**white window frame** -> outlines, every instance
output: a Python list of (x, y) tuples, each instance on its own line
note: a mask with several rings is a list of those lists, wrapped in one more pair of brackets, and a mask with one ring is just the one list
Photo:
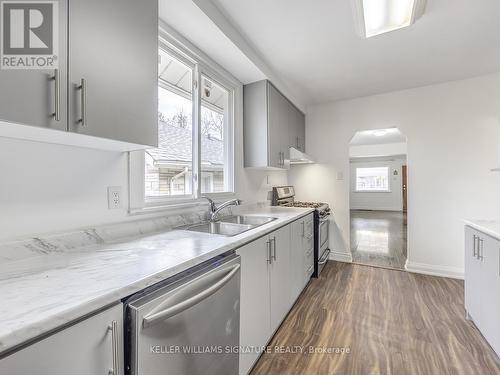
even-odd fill
[[(193, 109), (192, 113), (193, 123), (193, 153), (198, 156), (194, 158), (193, 169), (193, 185), (192, 194), (186, 195), (150, 197), (145, 197), (145, 151), (129, 152), (128, 162), (129, 166), (129, 214), (145, 213), (171, 208), (179, 208), (206, 204), (206, 200), (202, 199), (202, 195), (215, 200), (220, 200), (235, 196), (235, 154), (234, 150), (235, 138), (235, 133), (234, 129), (236, 121), (235, 111), (236, 103), (236, 94), (241, 83), (220, 67), (168, 26), (163, 24), (160, 28), (159, 43), (159, 49), (161, 48), (193, 69)], [(201, 171), (201, 120), (200, 116), (201, 110), (201, 100), (200, 85), (202, 76), (206, 76), (210, 80), (228, 90), (228, 101), (229, 105), (228, 114), (229, 121), (225, 122), (224, 134), (225, 160), (224, 182), (229, 191), (214, 193), (201, 193), (201, 176), (197, 176)]]
[[(391, 167), (388, 165), (380, 165), (376, 166), (356, 166), (355, 168), (354, 183), (354, 189), (353, 189), (355, 193), (391, 193)], [(387, 181), (388, 181), (386, 190), (364, 190), (362, 189), (358, 190), (357, 183), (358, 173), (358, 169), (374, 169), (377, 168), (386, 168), (387, 170)]]

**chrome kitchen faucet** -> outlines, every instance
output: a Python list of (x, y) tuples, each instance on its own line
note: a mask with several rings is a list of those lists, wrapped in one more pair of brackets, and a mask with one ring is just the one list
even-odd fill
[(217, 220), (217, 216), (220, 211), (227, 207), (231, 205), (236, 205), (234, 206), (240, 205), (241, 201), (238, 199), (232, 199), (222, 203), (218, 206), (217, 206), (213, 200), (205, 196), (202, 196), (202, 198), (207, 199), (209, 203), (209, 219), (211, 222), (215, 222)]

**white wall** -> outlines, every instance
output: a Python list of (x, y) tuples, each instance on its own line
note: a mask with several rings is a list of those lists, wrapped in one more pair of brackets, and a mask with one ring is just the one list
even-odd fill
[(371, 144), (369, 145), (351, 145), (349, 149), (349, 153), (350, 157), (377, 157), (384, 156), (403, 155), (407, 155), (407, 145), (405, 141), (400, 143)]
[[(128, 166), (126, 153), (109, 152), (66, 146), (17, 140), (0, 137), (0, 241), (49, 232), (68, 230), (88, 226), (134, 219), (138, 217), (128, 215), (125, 208), (120, 210), (107, 210), (107, 186), (122, 186), (123, 200), (127, 199)], [(236, 152), (236, 181), (237, 195), (247, 203), (266, 201), (272, 185), (287, 184), (287, 172), (248, 170), (243, 169), (242, 147), (237, 147)], [(242, 145), (242, 131), (237, 131), (237, 144)]]
[[(402, 200), (402, 166), (406, 164), (406, 157), (401, 157), (351, 159), (350, 164), (350, 209), (359, 210), (372, 210), (395, 211), (402, 211), (403, 207)], [(355, 192), (356, 182), (356, 168), (363, 168), (366, 167), (389, 167), (389, 192)], [(397, 174), (393, 174), (396, 170)]]
[(495, 163), (495, 135), (500, 132), (500, 73), (476, 78), (333, 103), (311, 106), (307, 111), (306, 150), (320, 163), (315, 166), (296, 168), (290, 174), (290, 181), (305, 198), (326, 200), (332, 207), (335, 220), (333, 235), (338, 234), (333, 243), (334, 251), (347, 256), (349, 239), (349, 182), (347, 176), (349, 165), (349, 141), (356, 131), (397, 126), (408, 138), (408, 165), (409, 171), (408, 210), (409, 268), (444, 274), (460, 276), (464, 269), (463, 228), (462, 218), (500, 218), (500, 174), (489, 171)]

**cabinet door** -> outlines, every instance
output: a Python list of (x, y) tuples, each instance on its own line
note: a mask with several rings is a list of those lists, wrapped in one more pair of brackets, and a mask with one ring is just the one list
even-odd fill
[(269, 162), (270, 167), (284, 168), (283, 159), (289, 158), (288, 143), (288, 101), (272, 84), (268, 83), (268, 112)]
[(289, 121), (288, 126), (288, 131), (289, 139), (288, 141), (289, 147), (293, 147), (299, 149), (299, 124), (297, 115), (297, 111), (293, 104), (289, 102), (288, 105), (288, 117)]
[[(240, 325), (240, 345), (243, 347), (260, 347), (266, 344), (271, 335), (270, 318), (270, 286), (269, 281), (270, 245), (268, 236), (258, 239), (240, 248), (236, 252), (241, 258)], [(258, 358), (259, 354), (254, 352), (245, 353), (241, 352), (240, 357), (239, 374), (247, 374), (255, 362)]]
[(304, 243), (305, 225), (305, 221), (303, 217), (302, 219), (296, 221), (291, 224), (291, 241), (290, 248), (291, 270), (290, 274), (291, 278), (291, 282), (290, 287), (292, 303), (297, 299), (303, 288), (304, 284), (303, 280), (305, 259)]
[(499, 356), (500, 354), (500, 320), (499, 316), (500, 308), (500, 241), (483, 234), (484, 241), (481, 250), (482, 269), (481, 276), (481, 309), (480, 314), (481, 328), (483, 335)]
[[(158, 84), (158, 0), (87, 0), (71, 2), (69, 12), (70, 16), (69, 29), (69, 119), (70, 130), (84, 134), (144, 145), (157, 146), (158, 133), (157, 128)], [(82, 88), (82, 78), (85, 82)]]
[(66, 81), (67, 69), (67, 1), (62, 0), (58, 2), (59, 20), (59, 84), (60, 91), (59, 100), (60, 107), (59, 122), (55, 119), (56, 93), (56, 82), (54, 78), (55, 73), (54, 69), (46, 70), (0, 70), (0, 121), (4, 121), (62, 130), (67, 130)]
[(288, 130), (289, 134), (289, 146), (297, 149), (305, 153), (305, 120), (304, 116), (293, 104), (289, 103), (289, 126)]
[(478, 251), (480, 243), (478, 233), (470, 227), (466, 227), (465, 230), (465, 305), (467, 312), (474, 322), (479, 328), (480, 322), (480, 292), (481, 288), (480, 281), (481, 263), (478, 259)]
[(290, 238), (291, 234), (290, 230), (291, 226), (288, 225), (272, 233), (270, 237), (272, 244), (272, 255), (273, 259), (271, 265), (270, 280), (271, 288), (271, 331), (273, 332), (278, 328), (291, 306), (291, 296), (290, 251)]
[(305, 143), (306, 142), (305, 137), (305, 115), (301, 112), (297, 110), (298, 122), (298, 132), (299, 144), (299, 148), (302, 152), (306, 152)]
[[(0, 374), (12, 374), (27, 375), (31, 374), (44, 375), (109, 375), (111, 370), (115, 370), (114, 374), (123, 375), (123, 308), (120, 304), (80, 322), (48, 337), (5, 358), (0, 361)], [(116, 350), (119, 370), (113, 368), (113, 354)], [(113, 323), (116, 328), (115, 341), (113, 339), (113, 331), (109, 328)]]

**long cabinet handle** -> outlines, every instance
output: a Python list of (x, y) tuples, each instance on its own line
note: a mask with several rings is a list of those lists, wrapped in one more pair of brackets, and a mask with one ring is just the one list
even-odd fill
[(478, 260), (479, 260), (483, 261), (484, 257), (484, 240), (481, 238), (479, 238), (478, 255)]
[(112, 365), (113, 367), (109, 372), (110, 375), (120, 375), (120, 370), (119, 366), (120, 362), (119, 357), (119, 343), (118, 322), (114, 319), (111, 324), (108, 328), (111, 332), (112, 336)]
[(53, 75), (52, 79), (54, 82), (54, 113), (51, 115), (54, 117), (55, 121), (60, 121), (61, 103), (60, 81), (60, 73), (59, 69), (55, 69), (54, 72), (54, 77)]
[(302, 221), (302, 237), (305, 237), (305, 223), (306, 222)]
[(477, 238), (479, 238), (475, 235), (473, 235), (473, 257), (477, 257), (476, 250), (477, 252), (477, 247), (476, 242), (477, 244)]
[(267, 256), (267, 261), (270, 265), (272, 263), (271, 246), (271, 240), (270, 240), (266, 242), (266, 247), (268, 258)]
[(87, 125), (86, 105), (87, 101), (87, 84), (86, 79), (82, 78), (78, 87), (77, 85), (77, 89), (81, 91), (80, 101), (81, 113), (81, 118), (77, 122), (83, 126)]
[(278, 260), (277, 259), (276, 244), (276, 237), (273, 237), (273, 239), (271, 239), (272, 245), (273, 243), (272, 249), (273, 247), (273, 256), (272, 256), (274, 261)]

